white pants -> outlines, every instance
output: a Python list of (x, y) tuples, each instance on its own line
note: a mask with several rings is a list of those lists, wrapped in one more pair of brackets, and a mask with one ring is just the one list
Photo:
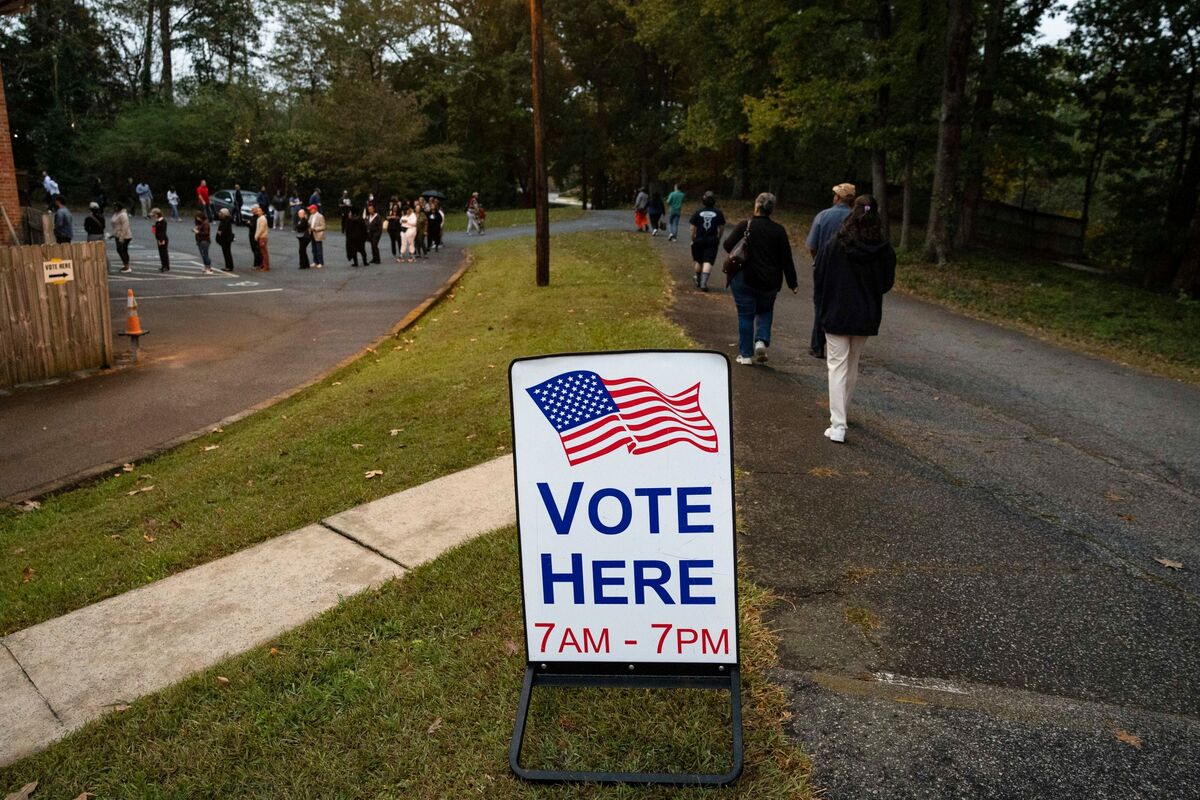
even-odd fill
[(832, 427), (845, 427), (847, 420), (847, 411), (857, 380), (860, 354), (863, 346), (867, 340), (867, 336), (846, 336), (826, 333), (826, 348), (828, 373), (830, 418)]
[(402, 235), (400, 253), (401, 258), (407, 254), (410, 257), (415, 256), (415, 242), (417, 231), (415, 227), (404, 228)]
[(142, 207), (143, 215), (145, 218), (149, 218), (151, 207), (151, 197), (147, 196), (138, 196)]
[(480, 227), (477, 215), (473, 213), (467, 213), (467, 232), (469, 236), (473, 228), (476, 233), (481, 233), (481, 227)]

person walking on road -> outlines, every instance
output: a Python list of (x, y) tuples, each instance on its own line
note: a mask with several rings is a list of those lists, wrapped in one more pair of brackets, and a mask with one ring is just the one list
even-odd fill
[[(841, 229), (845, 221), (849, 217), (856, 190), (854, 184), (842, 183), (832, 187), (833, 197), (831, 207), (820, 212), (815, 216), (806, 241), (806, 245), (810, 255), (814, 260), (814, 271), (816, 256), (825, 244), (834, 238)], [(809, 352), (814, 358), (826, 359), (826, 339), (821, 324), (822, 313), (816, 293), (814, 291), (814, 321), (811, 334)]]
[(231, 248), (234, 238), (232, 216), (229, 209), (221, 208), (218, 215), (218, 228), (216, 236), (216, 242), (221, 248), (224, 264), (223, 271), (234, 273), (234, 266)]
[(428, 241), (434, 252), (440, 251), (444, 221), (444, 213), (441, 211), (440, 202), (436, 197), (431, 201), (428, 219)]
[(93, 201), (97, 204), (102, 215), (107, 205), (107, 196), (102, 182), (99, 177), (95, 177), (93, 183)]
[(393, 258), (397, 258), (400, 251), (400, 244), (402, 235), (400, 217), (401, 219), (401, 205), (397, 196), (393, 194), (389, 202), (387, 217), (385, 221), (385, 225), (390, 241), (390, 251)]
[(383, 232), (383, 220), (374, 203), (369, 201), (366, 211), (366, 232), (371, 248), (371, 264), (381, 264), (379, 245)]
[(776, 202), (774, 194), (763, 192), (756, 198), (752, 218), (737, 225), (724, 242), (724, 251), (729, 252), (745, 237), (744, 265), (731, 276), (730, 286), (738, 316), (738, 364), (748, 365), (767, 361), (767, 350), (770, 346), (774, 304), (784, 279), (794, 295), (799, 289), (789, 238), (785, 229), (771, 218)]
[(326, 221), (318, 206), (314, 204), (308, 207), (310, 232), (312, 237), (312, 267), (320, 270), (323, 266), (323, 247), (326, 229)]
[(702, 291), (707, 291), (711, 270), (716, 258), (726, 220), (722, 212), (715, 207), (715, 195), (710, 191), (706, 191), (702, 197), (703, 207), (695, 212), (689, 220), (694, 273), (694, 285)]
[(196, 196), (200, 209), (210, 221), (213, 219), (212, 208), (210, 202), (210, 192), (206, 182), (207, 181), (202, 179), (196, 189)]
[(364, 220), (355, 207), (351, 205), (345, 207), (343, 215), (343, 229), (347, 258), (351, 260), (351, 266), (359, 267), (358, 258), (362, 258), (363, 266), (367, 266), (368, 262), (365, 246), (367, 236), (366, 225)]
[(682, 207), (685, 197), (684, 193), (680, 190), (679, 185), (675, 184), (673, 190), (666, 199), (666, 203), (668, 210), (668, 223), (669, 241), (673, 242), (677, 240)]
[(192, 230), (204, 266), (203, 274), (212, 276), (213, 272), (209, 251), (211, 243), (211, 225), (203, 211), (197, 211), (194, 216), (194, 226)]
[(270, 262), (268, 240), (270, 227), (263, 206), (256, 205), (253, 210), (254, 222), (254, 235), (259, 251), (261, 262), (261, 271), (270, 271)]
[(472, 235), (472, 229), (481, 236), (482, 230), (480, 223), (480, 213), (481, 209), (478, 192), (474, 192), (468, 202), (466, 210), (467, 220), (467, 236)]
[(427, 259), (429, 254), (428, 235), (428, 215), (426, 206), (419, 197), (414, 202), (414, 209), (416, 216), (416, 225), (415, 248), (417, 256), (423, 258)]
[(129, 247), (132, 237), (132, 233), (129, 216), (124, 204), (119, 201), (115, 205), (115, 210), (111, 218), (112, 226), (111, 238), (115, 241), (116, 250), (122, 263), (121, 273), (131, 272), (129, 253)]
[(167, 222), (161, 210), (153, 207), (150, 211), (150, 216), (153, 222), (152, 229), (157, 246), (160, 259), (160, 272), (166, 272), (170, 270), (168, 247), (169, 242), (167, 226)]
[(647, 209), (650, 198), (644, 187), (639, 187), (635, 195), (634, 206), (635, 226), (638, 232), (646, 232), (649, 227)]
[(824, 433), (832, 442), (845, 442), (848, 409), (857, 379), (860, 354), (868, 336), (878, 336), (882, 315), (883, 296), (893, 287), (897, 256), (885, 237), (875, 200), (871, 195), (861, 195), (854, 200), (852, 210), (835, 237), (818, 251), (814, 274), (814, 289), (821, 313), (821, 321), (826, 338), (830, 417), (830, 426)]
[(73, 237), (73, 219), (71, 213), (67, 208), (62, 195), (54, 195), (53, 202), (55, 209), (53, 217), (53, 231), (56, 244), (70, 243)]
[(274, 210), (270, 203), (270, 199), (265, 186), (260, 186), (260, 190), (255, 194), (255, 203), (263, 212), (267, 219), (268, 227), (274, 227)]
[(181, 221), (178, 211), (180, 199), (178, 194), (175, 190), (173, 186), (168, 188), (166, 196), (169, 205), (171, 209), (171, 219), (174, 221)]
[(241, 190), (240, 184), (235, 183), (234, 187), (233, 202), (233, 223), (239, 226), (245, 222), (242, 209), (243, 203), (243, 194)]
[(652, 193), (647, 206), (647, 210), (652, 236), (658, 236), (660, 223), (665, 212), (665, 207), (660, 193), (656, 191)]
[(409, 203), (405, 206), (402, 219), (404, 230), (400, 254), (397, 262), (406, 261), (410, 263), (415, 262), (415, 243), (418, 230), (417, 212), (413, 204)]
[(91, 202), (89, 208), (89, 213), (84, 222), (86, 241), (104, 241), (105, 222), (99, 203)]
[(310, 197), (308, 202), (310, 206), (315, 205), (320, 213), (322, 209), (321, 191), (319, 188), (315, 188)]
[(153, 196), (149, 185), (143, 180), (138, 183), (135, 190), (139, 202), (140, 202), (144, 218), (151, 219), (151, 207)]
[(308, 248), (312, 240), (310, 224), (307, 212), (303, 209), (298, 212), (294, 228), (299, 248), (299, 269), (310, 269), (310, 264), (308, 253)]
[[(284, 194), (283, 189), (278, 189), (272, 197), (273, 219), (273, 227), (278, 230), (284, 229), (286, 211), (288, 207), (288, 199)], [(293, 208), (292, 221), (296, 220), (297, 216)]]

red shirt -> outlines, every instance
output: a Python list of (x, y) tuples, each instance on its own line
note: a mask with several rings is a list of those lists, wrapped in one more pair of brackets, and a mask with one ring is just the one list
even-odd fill
[(207, 205), (209, 201), (209, 190), (207, 186), (202, 185), (197, 188), (196, 193), (199, 200), (202, 205)]

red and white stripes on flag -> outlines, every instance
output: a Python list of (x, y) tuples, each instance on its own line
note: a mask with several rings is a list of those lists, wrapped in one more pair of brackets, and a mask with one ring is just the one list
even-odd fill
[(665, 395), (650, 383), (640, 378), (601, 379), (604, 386), (617, 407), (617, 411), (562, 434), (561, 438), (569, 463), (575, 465), (598, 457), (625, 446), (632, 455), (650, 453), (677, 443), (690, 444), (706, 452), (718, 452), (718, 438), (715, 428), (702, 410), (699, 401), (700, 383), (673, 395)]

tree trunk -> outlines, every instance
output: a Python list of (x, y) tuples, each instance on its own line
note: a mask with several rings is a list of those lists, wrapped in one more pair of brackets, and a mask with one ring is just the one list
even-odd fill
[(145, 36), (143, 44), (141, 82), (142, 96), (147, 98), (150, 94), (152, 83), (152, 59), (155, 24), (155, 5), (154, 0), (147, 0), (147, 18)]
[(1200, 206), (1193, 215), (1190, 234), (1186, 248), (1181, 258), (1171, 286), (1173, 290), (1185, 292), (1193, 298), (1200, 298)]
[(162, 98), (168, 103), (173, 103), (172, 54), (172, 41), (170, 25), (170, 7), (169, 0), (158, 0), (159, 14), (160, 44), (162, 61), (160, 87)]
[[(885, 240), (890, 242), (890, 222), (887, 171), (887, 153), (885, 147), (879, 146), (872, 150), (872, 186)], [(881, 59), (885, 53), (892, 34), (892, 15), (891, 0), (879, 0), (876, 7), (876, 39)], [(880, 131), (886, 130), (889, 122), (890, 84), (884, 81), (876, 91), (876, 128)]]
[(581, 197), (582, 205), (584, 210), (588, 209), (588, 170), (586, 153), (581, 160), (580, 177), (581, 175)]
[[(1184, 261), (1189, 257), (1189, 249), (1195, 241), (1194, 217), (1200, 205), (1200, 135), (1193, 138), (1191, 151), (1180, 181), (1172, 191), (1164, 217), (1164, 230), (1161, 244), (1145, 276), (1145, 284), (1150, 288), (1160, 289), (1175, 286)], [(1193, 260), (1196, 254), (1190, 253)]]
[(983, 193), (983, 183), (987, 142), (993, 122), (993, 107), (1004, 47), (1002, 34), (1005, 8), (1009, 0), (990, 0), (985, 27), (985, 36), (983, 58), (971, 130), (971, 144), (965, 173), (961, 219), (956, 238), (956, 246), (962, 248), (972, 243), (978, 209)]
[(939, 264), (945, 264), (952, 256), (952, 241), (950, 235), (954, 196), (957, 187), (962, 135), (963, 109), (966, 84), (968, 58), (971, 47), (974, 13), (973, 0), (948, 0), (947, 50), (937, 149), (929, 220), (923, 257), (929, 260), (936, 259)]
[(913, 179), (913, 158), (911, 151), (906, 154), (904, 167), (903, 198), (901, 232), (899, 250), (906, 251), (910, 248), (911, 242), (912, 185)]

